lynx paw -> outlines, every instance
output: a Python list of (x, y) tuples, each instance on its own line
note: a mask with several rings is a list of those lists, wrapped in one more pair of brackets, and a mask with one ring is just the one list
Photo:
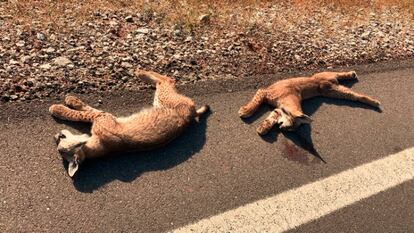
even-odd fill
[(65, 99), (65, 103), (67, 106), (76, 110), (78, 110), (82, 109), (85, 105), (80, 99), (74, 96), (67, 96)]
[(61, 112), (65, 111), (66, 107), (64, 105), (60, 104), (54, 104), (49, 107), (49, 111), (53, 116), (54, 114), (54, 116), (59, 114)]
[(378, 108), (380, 108), (381, 103), (379, 103), (381, 102), (377, 100), (373, 100), (373, 104), (372, 102), (373, 106), (374, 106)]
[(267, 127), (263, 125), (260, 125), (256, 130), (257, 133), (262, 136), (267, 134), (268, 133), (270, 129)]
[(243, 106), (243, 107), (240, 108), (238, 112), (239, 116), (242, 118), (247, 118), (251, 116), (252, 114), (253, 113), (249, 112), (247, 108)]

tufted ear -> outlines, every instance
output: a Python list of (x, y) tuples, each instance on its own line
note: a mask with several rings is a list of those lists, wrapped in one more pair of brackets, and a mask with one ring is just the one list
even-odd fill
[(297, 119), (298, 123), (303, 124), (309, 124), (313, 121), (312, 120), (308, 115), (304, 114), (302, 115), (298, 117), (297, 117), (296, 121)]
[(70, 163), (69, 161), (68, 174), (71, 177), (73, 177), (77, 170), (78, 170), (79, 166), (78, 162), (74, 161), (71, 161)]
[(68, 175), (71, 177), (73, 177), (79, 168), (80, 162), (80, 160), (78, 154), (75, 154), (72, 159), (72, 160), (69, 161), (68, 171)]

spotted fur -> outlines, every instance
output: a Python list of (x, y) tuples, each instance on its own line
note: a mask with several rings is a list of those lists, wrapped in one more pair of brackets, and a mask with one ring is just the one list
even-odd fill
[(76, 97), (68, 96), (65, 100), (65, 105), (59, 104), (52, 105), (49, 110), (52, 115), (58, 118), (71, 121), (92, 122), (91, 136), (87, 135), (75, 135), (66, 130), (62, 130), (55, 138), (58, 144), (58, 150), (69, 163), (69, 167), (68, 172), (70, 176), (74, 175), (78, 168), (80, 163), (86, 159), (94, 158), (106, 155), (112, 152), (131, 151), (142, 151), (149, 150), (163, 146), (181, 134), (186, 127), (197, 117), (208, 111), (208, 106), (206, 105), (197, 110), (193, 101), (189, 98), (178, 93), (176, 89), (174, 80), (168, 77), (154, 72), (137, 70), (136, 75), (141, 79), (152, 83), (156, 85), (154, 105), (150, 108), (144, 109), (127, 117), (116, 117), (109, 113), (94, 108), (86, 104)]
[(310, 117), (304, 114), (301, 107), (301, 100), (308, 99), (317, 96), (322, 96), (341, 99), (346, 99), (361, 102), (377, 108), (379, 108), (380, 102), (377, 100), (365, 95), (357, 93), (346, 87), (339, 84), (338, 80), (357, 79), (356, 73), (352, 71), (350, 72), (324, 72), (315, 74), (310, 77), (301, 77), (288, 79), (279, 81), (264, 89), (259, 89), (250, 102), (240, 108), (239, 113), (239, 117), (246, 118), (252, 115), (259, 107), (263, 103), (267, 103), (271, 105), (275, 108), (265, 120), (257, 127), (257, 132), (261, 135), (266, 134), (275, 124), (279, 124), (280, 129), (285, 130), (294, 130), (300, 125), (304, 123), (309, 123), (312, 121)]

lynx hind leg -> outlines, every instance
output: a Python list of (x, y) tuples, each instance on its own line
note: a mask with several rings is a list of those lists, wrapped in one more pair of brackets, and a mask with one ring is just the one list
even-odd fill
[(358, 77), (355, 71), (350, 71), (348, 72), (338, 72), (336, 78), (339, 80), (358, 80)]
[(146, 71), (138, 69), (135, 70), (135, 75), (142, 80), (146, 82), (154, 84), (164, 82), (175, 84), (175, 80), (167, 76), (151, 71)]
[(372, 106), (376, 108), (379, 108), (380, 104), (381, 103), (377, 100), (366, 95), (357, 93), (346, 87), (341, 85), (333, 85), (323, 90), (322, 95), (328, 97), (340, 99), (345, 99), (349, 100), (356, 101)]
[(313, 77), (317, 77), (330, 79), (345, 80), (356, 80), (358, 79), (357, 75), (355, 71), (350, 71), (348, 72), (323, 72), (314, 74)]
[(266, 91), (262, 89), (259, 89), (254, 96), (250, 102), (240, 108), (238, 112), (240, 117), (242, 118), (246, 118), (249, 117), (255, 113), (261, 104), (265, 101), (266, 95)]
[(103, 112), (97, 111), (82, 111), (74, 110), (65, 106), (66, 105), (58, 104), (54, 104), (50, 106), (49, 111), (50, 112), (52, 116), (65, 120), (74, 121), (88, 122), (92, 122), (103, 114)]
[(256, 130), (256, 132), (260, 135), (264, 135), (268, 133), (273, 126), (277, 123), (278, 123), (278, 119), (280, 118), (281, 114), (281, 110), (279, 109), (274, 109), (269, 115), (258, 127)]
[(81, 100), (78, 98), (74, 96), (67, 96), (65, 99), (65, 105), (73, 109), (80, 111), (101, 111), (99, 110), (94, 108), (85, 103)]

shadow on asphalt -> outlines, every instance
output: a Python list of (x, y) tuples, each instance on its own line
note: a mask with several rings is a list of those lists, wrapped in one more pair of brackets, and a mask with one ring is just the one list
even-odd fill
[[(146, 171), (167, 170), (185, 161), (203, 148), (206, 139), (205, 135), (207, 127), (207, 119), (211, 112), (200, 118), (199, 122), (193, 122), (182, 135), (165, 147), (151, 151), (145, 152), (137, 152), (122, 154), (114, 154), (113, 156), (92, 160), (85, 161), (81, 166), (79, 170), (75, 175), (73, 181), (74, 186), (78, 191), (87, 193), (96, 190), (106, 184), (115, 180), (120, 180), (124, 182), (130, 182), (134, 180)], [(86, 123), (80, 127), (78, 123), (76, 127), (79, 131), (85, 132)], [(66, 169), (67, 169), (67, 162), (63, 162)]]
[[(314, 156), (320, 162), (327, 163), (315, 148), (311, 135), (311, 125), (304, 124), (295, 131), (281, 131), (277, 129), (273, 129), (261, 138), (267, 142), (272, 143), (276, 142), (279, 134), (282, 133), (284, 137), (280, 143), (283, 156), (288, 159), (302, 164), (309, 165), (311, 161), (316, 161), (314, 160), (309, 160), (309, 156)], [(379, 112), (381, 112), (381, 110), (362, 103), (346, 100), (321, 97), (317, 97), (303, 101), (302, 104), (303, 112), (311, 117), (322, 104), (331, 104), (339, 106), (345, 106), (355, 108), (362, 108)], [(274, 107), (267, 105), (262, 105), (254, 115), (249, 118), (243, 120), (245, 123), (250, 124), (254, 122), (264, 115), (268, 114)], [(341, 84), (350, 88), (358, 81), (355, 80), (348, 80), (350, 81), (341, 82)]]

